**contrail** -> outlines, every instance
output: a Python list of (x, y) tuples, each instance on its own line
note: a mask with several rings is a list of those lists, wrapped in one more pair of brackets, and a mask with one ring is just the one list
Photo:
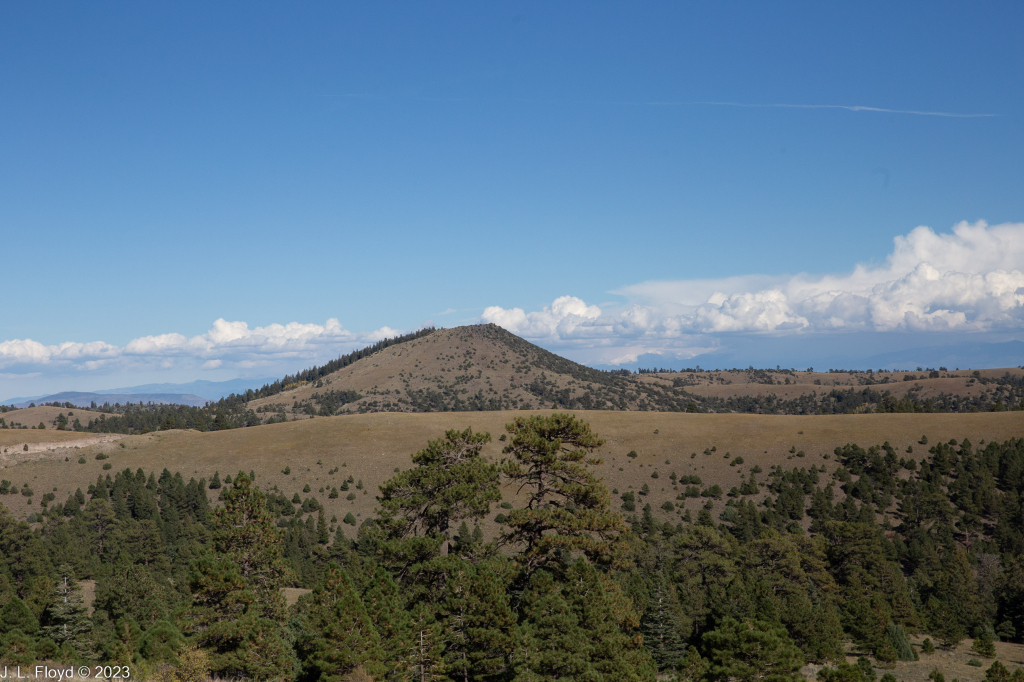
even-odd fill
[(808, 109), (840, 109), (857, 112), (861, 111), (885, 113), (902, 114), (956, 118), (975, 118), (992, 117), (996, 114), (982, 113), (959, 113), (912, 110), (901, 110), (866, 106), (856, 105), (808, 104), (790, 104), (780, 103), (758, 104), (718, 101), (698, 101), (693, 104), (753, 108), (785, 108)]

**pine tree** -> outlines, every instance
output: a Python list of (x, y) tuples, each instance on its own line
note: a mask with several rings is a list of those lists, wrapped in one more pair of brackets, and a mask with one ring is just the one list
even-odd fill
[(53, 595), (53, 602), (47, 611), (47, 620), (49, 624), (43, 629), (43, 633), (61, 647), (67, 645), (79, 658), (90, 658), (92, 654), (91, 649), (92, 644), (87, 637), (92, 629), (81, 592), (81, 588), (75, 580), (72, 568), (66, 564), (58, 567), (58, 580)]
[(198, 644), (209, 652), (211, 669), (222, 675), (254, 677), (258, 679), (290, 679), (294, 666), (293, 652), (284, 635), (285, 604), (280, 589), (292, 579), (291, 570), (284, 556), (281, 535), (267, 510), (263, 493), (253, 488), (247, 475), (240, 471), (234, 485), (223, 494), (224, 506), (217, 509), (214, 516), (216, 527), (209, 552), (192, 564), (190, 580), (193, 602), (189, 615), (190, 633)]
[(988, 682), (1010, 682), (1011, 676), (1006, 667), (1000, 661), (994, 661), (990, 667), (986, 670), (985, 681)]
[(984, 657), (990, 658), (994, 658), (996, 653), (992, 637), (987, 628), (982, 628), (978, 635), (974, 640), (972, 646), (973, 651)]
[(513, 682), (538, 682), (544, 680), (581, 680), (594, 676), (587, 653), (587, 635), (580, 627), (579, 620), (563, 596), (561, 589), (551, 574), (544, 570), (538, 570), (532, 576), (522, 599), (521, 608), (523, 621), (517, 631), (516, 638)]
[(28, 635), (34, 635), (40, 629), (38, 620), (21, 599), (14, 595), (0, 610), (0, 635), (16, 630)]
[(499, 558), (486, 560), (477, 566), (459, 557), (452, 556), (442, 560), (445, 572), (449, 575), (438, 613), (445, 641), (444, 660), (447, 675), (455, 681), (494, 679), (507, 670), (512, 648), (512, 636), (517, 621), (509, 603), (506, 586), (512, 577), (512, 566), (509, 561)]
[(688, 639), (692, 636), (698, 640), (711, 625), (713, 611), (725, 598), (727, 587), (733, 580), (738, 570), (735, 559), (735, 541), (731, 535), (724, 535), (714, 528), (697, 525), (686, 529), (672, 538), (672, 544), (676, 557), (673, 574), (678, 591), (683, 614), (687, 619), (683, 624), (683, 636)]
[(934, 596), (930, 596), (926, 604), (926, 608), (931, 634), (935, 635), (946, 649), (953, 649), (965, 636), (964, 630), (954, 611), (948, 604)]
[[(11, 667), (19, 666), (27, 669), (36, 660), (32, 639), (19, 630), (13, 630), (5, 636), (0, 636), (0, 665)], [(13, 676), (13, 669), (4, 673)]]
[[(117, 527), (117, 519), (107, 497), (93, 497), (85, 509), (85, 521), (92, 535), (92, 542), (96, 548), (96, 554), (102, 559), (106, 543), (108, 543)], [(105, 491), (106, 485), (101, 488)]]
[(446, 669), (443, 658), (444, 642), (441, 626), (437, 621), (432, 608), (424, 602), (419, 602), (413, 608), (410, 614), (411, 647), (408, 655), (409, 666), (407, 670), (410, 675), (409, 679), (418, 682), (433, 682), (447, 679), (444, 673)]
[(388, 540), (401, 540), (412, 537), (437, 537), (442, 543), (442, 553), (446, 553), (451, 528), (454, 523), (466, 519), (480, 519), (489, 513), (491, 503), (501, 500), (498, 468), (481, 458), (480, 451), (491, 439), (489, 433), (475, 433), (468, 427), (465, 431), (448, 430), (444, 439), (429, 441), (427, 447), (413, 455), (412, 460), (417, 466), (400, 473), (381, 486), (379, 524)]
[(474, 680), (502, 679), (509, 668), (513, 649), (513, 637), (516, 625), (516, 616), (512, 609), (506, 586), (511, 580), (512, 568), (509, 561), (497, 557), (481, 563), (477, 568), (469, 585), (469, 604), (466, 617), (469, 648), (470, 669)]
[(379, 635), (348, 575), (337, 564), (330, 564), (319, 585), (301, 602), (300, 609), (305, 617), (298, 647), (303, 666), (311, 678), (331, 682), (340, 680), (361, 665), (369, 673), (375, 675), (384, 671), (380, 661), (384, 657)]
[(93, 605), (95, 609), (103, 611), (115, 622), (124, 617), (129, 617), (145, 628), (168, 617), (173, 598), (166, 579), (158, 580), (144, 566), (134, 565), (119, 565), (97, 581), (96, 594)]
[(605, 442), (591, 432), (589, 425), (571, 415), (557, 413), (550, 416), (520, 417), (506, 427), (511, 437), (503, 452), (511, 457), (503, 463), (502, 471), (518, 489), (528, 491), (526, 508), (511, 510), (500, 540), (502, 544), (524, 548), (520, 558), (528, 573), (548, 564), (558, 552), (580, 552), (596, 563), (624, 566), (629, 563), (630, 552), (627, 529), (620, 515), (611, 510), (608, 489), (585, 467), (600, 465), (601, 460), (590, 457), (590, 453)]
[(726, 617), (718, 628), (704, 635), (703, 640), (710, 662), (709, 678), (715, 680), (735, 680), (739, 682), (796, 682), (800, 679), (798, 672), (804, 661), (799, 649), (794, 645), (783, 628), (760, 621), (739, 621)]
[(274, 523), (274, 517), (267, 511), (265, 495), (254, 487), (245, 473), (239, 472), (232, 487), (223, 494), (223, 506), (215, 510), (214, 519), (217, 529), (213, 534), (212, 548), (217, 554), (230, 560), (237, 566), (240, 574), (253, 594), (260, 609), (260, 615), (274, 620), (283, 621), (285, 614), (285, 604), (280, 589), (293, 579), (292, 572), (284, 556), (281, 533)]
[(839, 590), (826, 568), (826, 560), (819, 546), (803, 537), (780, 533), (772, 529), (765, 529), (759, 538), (745, 546), (744, 563), (757, 590), (755, 599), (758, 603), (758, 618), (766, 620), (778, 620), (787, 630), (807, 659), (818, 662), (841, 659), (844, 636), (838, 611), (834, 603), (834, 596)]
[(177, 654), (185, 648), (186, 643), (177, 627), (167, 621), (157, 621), (147, 628), (140, 639), (138, 649), (140, 654), (149, 662), (174, 662), (177, 658)]
[(362, 596), (363, 603), (381, 639), (381, 647), (384, 653), (383, 660), (386, 669), (383, 680), (401, 680), (412, 665), (411, 653), (413, 645), (410, 618), (397, 585), (389, 573), (382, 568), (377, 568)]
[(657, 669), (637, 632), (639, 621), (630, 601), (622, 592), (618, 584), (584, 561), (578, 560), (571, 565), (565, 573), (564, 593), (567, 601), (579, 618), (579, 625), (589, 640), (587, 652), (591, 668), (606, 679), (612, 679), (624, 682), (654, 682)]
[(682, 637), (683, 628), (674, 592), (667, 579), (663, 568), (659, 568), (655, 576), (655, 581), (650, 597), (650, 603), (640, 622), (640, 630), (643, 635), (643, 643), (661, 671), (674, 670), (679, 666), (687, 651), (686, 643)]
[(323, 507), (319, 507), (318, 512), (316, 529), (317, 533), (317, 540), (320, 545), (326, 545), (329, 541), (329, 531), (325, 516), (325, 513)]

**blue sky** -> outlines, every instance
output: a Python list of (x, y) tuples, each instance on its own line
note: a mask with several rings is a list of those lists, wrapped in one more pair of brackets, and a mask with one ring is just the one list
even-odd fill
[(903, 346), (1024, 339), (1018, 277), (1024, 266), (1024, 183), (1022, 107), (1024, 6), (1019, 3), (732, 3), (588, 4), (276, 3), (6, 3), (0, 7), (0, 248), (5, 295), (0, 318), (0, 395), (129, 385), (142, 382), (263, 376), (294, 369), (397, 330), (494, 320), (554, 350), (593, 364), (613, 364), (653, 353), (681, 360), (749, 345), (761, 335), (812, 339), (868, 330), (865, 355)]

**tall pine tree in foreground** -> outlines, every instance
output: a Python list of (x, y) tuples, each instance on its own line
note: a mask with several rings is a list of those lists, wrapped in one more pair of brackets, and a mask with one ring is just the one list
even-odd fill
[(590, 430), (589, 424), (571, 415), (558, 413), (548, 416), (538, 415), (525, 418), (520, 417), (506, 427), (511, 437), (503, 453), (509, 456), (502, 464), (501, 470), (517, 490), (527, 494), (526, 508), (514, 509), (508, 514), (500, 543), (523, 550), (519, 557), (527, 575), (551, 562), (558, 554), (579, 552), (597, 564), (618, 567), (628, 565), (631, 553), (628, 530), (620, 514), (611, 509), (608, 491), (587, 467), (601, 464), (602, 460), (591, 457), (591, 453), (605, 442)]

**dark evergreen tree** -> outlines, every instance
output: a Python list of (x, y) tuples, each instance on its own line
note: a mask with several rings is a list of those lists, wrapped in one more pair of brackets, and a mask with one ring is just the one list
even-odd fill
[(784, 628), (760, 621), (739, 621), (727, 617), (716, 630), (704, 634), (703, 641), (710, 664), (708, 675), (711, 680), (736, 680), (740, 682), (796, 682), (800, 679), (798, 672), (804, 661), (799, 649), (794, 645)]
[(399, 541), (411, 538), (430, 538), (438, 540), (442, 555), (446, 554), (453, 524), (465, 519), (480, 519), (489, 513), (491, 504), (501, 499), (498, 484), (499, 474), (496, 466), (488, 463), (480, 456), (481, 448), (492, 439), (488, 433), (474, 433), (468, 428), (464, 431), (448, 430), (444, 438), (428, 442), (427, 447), (413, 455), (412, 460), (417, 466), (402, 472), (381, 485), (379, 526), (383, 531), (387, 540)]
[(659, 568), (655, 575), (648, 606), (640, 622), (640, 630), (643, 635), (643, 642), (660, 671), (675, 671), (681, 664), (688, 650), (682, 634), (684, 629), (678, 603), (673, 590), (667, 579), (663, 568)]
[(510, 456), (501, 469), (512, 485), (528, 493), (525, 508), (513, 509), (508, 515), (501, 541), (505, 545), (522, 549), (521, 559), (528, 573), (548, 563), (560, 552), (581, 552), (592, 561), (605, 565), (626, 566), (631, 556), (628, 530), (619, 514), (611, 510), (608, 490), (586, 467), (600, 465), (602, 461), (589, 455), (605, 442), (591, 432), (589, 425), (571, 415), (557, 414), (517, 419), (506, 427), (511, 437), (503, 452)]
[(16, 630), (28, 635), (35, 635), (39, 629), (39, 624), (38, 620), (21, 599), (13, 595), (9, 600), (0, 610), (0, 635)]
[(385, 668), (384, 680), (407, 680), (407, 673), (413, 665), (413, 633), (411, 621), (398, 587), (391, 575), (382, 568), (378, 568), (374, 573), (362, 597), (363, 603), (381, 639), (381, 647), (384, 653), (382, 662)]
[(53, 594), (52, 605), (47, 609), (46, 624), (42, 632), (60, 647), (70, 649), (78, 659), (89, 659), (94, 656), (93, 643), (90, 637), (92, 628), (81, 592), (81, 588), (76, 581), (71, 566), (63, 565), (57, 569), (58, 578)]
[(331, 682), (338, 682), (360, 666), (371, 675), (378, 675), (385, 669), (381, 662), (384, 657), (379, 635), (348, 575), (339, 566), (331, 564), (328, 568), (320, 584), (300, 603), (300, 611), (303, 615), (302, 628), (297, 644), (301, 663), (309, 678)]

